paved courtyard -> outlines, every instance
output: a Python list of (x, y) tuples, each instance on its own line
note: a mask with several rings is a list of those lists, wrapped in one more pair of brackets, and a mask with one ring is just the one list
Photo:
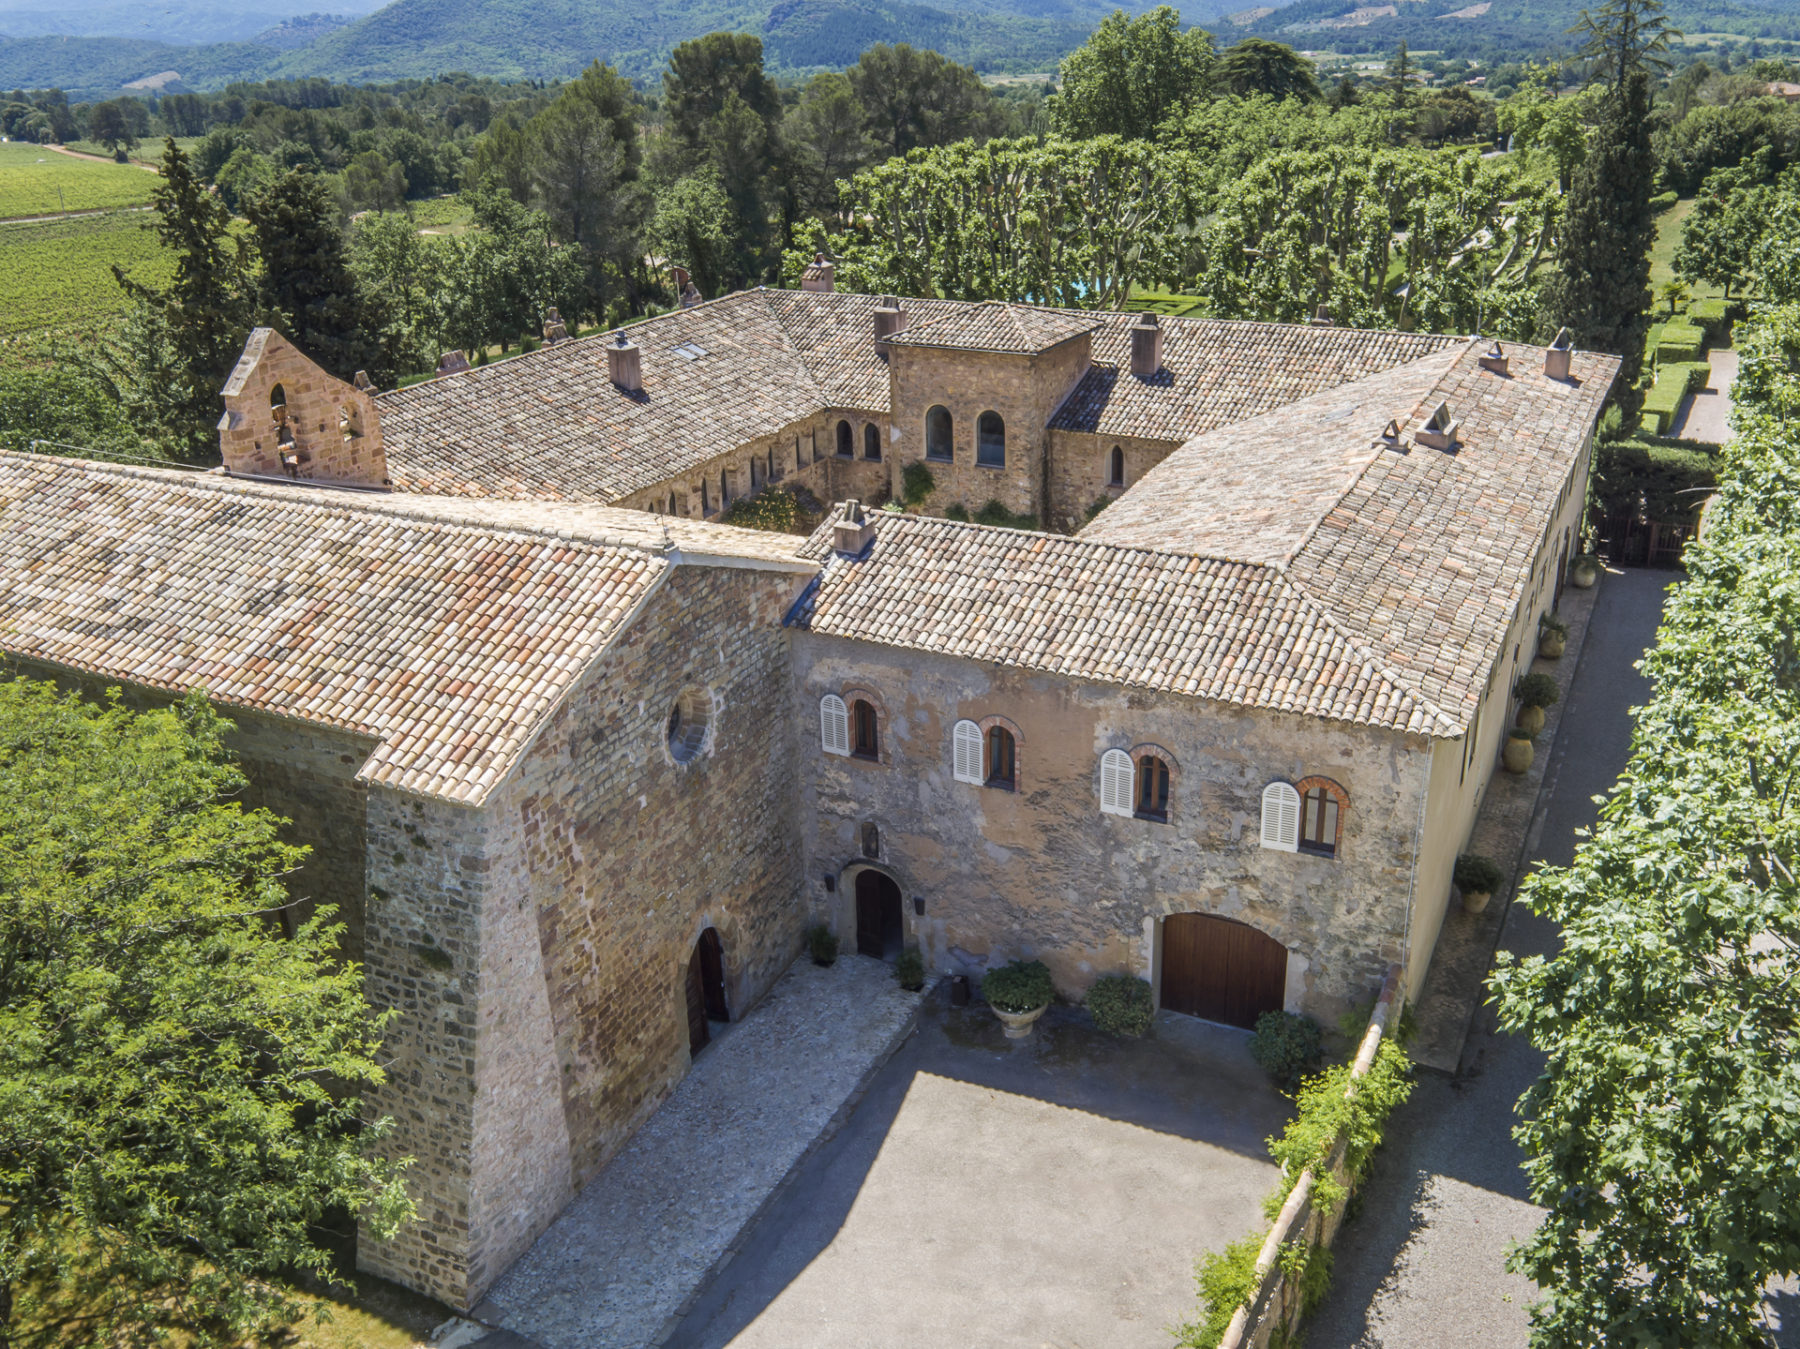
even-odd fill
[(667, 1343), (686, 1349), (730, 1345), (745, 1349), (911, 1349), (930, 1344), (980, 1345), (985, 1349), (1167, 1349), (1169, 1327), (1197, 1311), (1193, 1262), (1259, 1224), (1261, 1200), (1277, 1179), (1263, 1142), (1286, 1122), (1287, 1105), (1248, 1056), (1246, 1034), (1165, 1013), (1148, 1040), (1123, 1042), (1098, 1033), (1076, 1012), (1052, 1008), (1027, 1042), (1008, 1042), (985, 1006), (951, 1009), (940, 990), (927, 1002), (918, 1032), (884, 1067), (840, 1133), (811, 1157), (743, 1240), (741, 1252), (702, 1295)]
[(483, 1323), (500, 1326), (545, 1349), (636, 1349), (653, 1343), (772, 1193), (903, 1033), (922, 996), (900, 991), (888, 964), (848, 955), (827, 970), (801, 959), (742, 1021), (722, 1030), (660, 1109), (500, 1281), (476, 1310)]

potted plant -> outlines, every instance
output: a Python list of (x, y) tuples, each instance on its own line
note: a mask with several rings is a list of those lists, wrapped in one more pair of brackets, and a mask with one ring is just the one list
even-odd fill
[(1453, 871), (1454, 884), (1461, 895), (1464, 910), (1472, 914), (1483, 912), (1492, 895), (1504, 882), (1504, 872), (1492, 859), (1481, 855), (1463, 854), (1456, 859)]
[(1578, 588), (1591, 588), (1598, 580), (1601, 570), (1598, 558), (1589, 552), (1578, 556), (1571, 562), (1569, 576), (1571, 583)]
[(916, 992), (923, 988), (925, 980), (925, 968), (921, 951), (916, 947), (909, 947), (901, 952), (896, 962), (894, 974), (903, 990)]
[(1548, 660), (1557, 660), (1566, 651), (1567, 627), (1554, 613), (1547, 613), (1540, 620), (1538, 647), (1538, 653), (1541, 658)]
[(807, 935), (809, 952), (814, 963), (823, 967), (830, 967), (834, 962), (838, 953), (838, 939), (828, 926), (821, 923), (810, 928)]
[(1516, 725), (1509, 730), (1502, 754), (1503, 766), (1512, 773), (1523, 774), (1529, 770), (1534, 760), (1533, 738), (1534, 733)]
[(1541, 672), (1534, 672), (1524, 676), (1516, 683), (1514, 692), (1520, 703), (1515, 723), (1535, 736), (1545, 724), (1545, 708), (1557, 702), (1561, 692), (1553, 678)]
[(1006, 1028), (1006, 1038), (1023, 1039), (1030, 1034), (1032, 1025), (1048, 1006), (1053, 996), (1053, 987), (1049, 970), (1042, 962), (1014, 960), (1006, 965), (983, 974), (981, 985), (982, 995)]

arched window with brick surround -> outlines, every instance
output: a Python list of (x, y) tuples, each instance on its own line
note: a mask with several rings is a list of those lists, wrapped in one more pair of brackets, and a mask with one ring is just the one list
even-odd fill
[(1113, 487), (1121, 487), (1125, 485), (1125, 458), (1123, 448), (1116, 445), (1109, 451), (1107, 485)]
[(1162, 821), (1167, 819), (1171, 777), (1169, 763), (1158, 754), (1147, 752), (1136, 757), (1134, 815), (1140, 818)]
[(850, 709), (851, 753), (856, 757), (875, 760), (880, 758), (878, 719), (876, 708), (869, 700), (859, 698), (852, 703)]
[(864, 428), (864, 447), (863, 456), (866, 460), (877, 461), (881, 460), (881, 439), (879, 427), (874, 423), (867, 423)]
[(981, 466), (1001, 468), (1006, 464), (1006, 435), (1004, 422), (999, 413), (990, 410), (982, 412), (977, 423), (977, 450), (976, 463)]
[(1300, 804), (1297, 846), (1299, 851), (1325, 857), (1336, 857), (1340, 843), (1344, 818), (1348, 805), (1348, 795), (1338, 783), (1324, 777), (1308, 777), (1295, 785)]

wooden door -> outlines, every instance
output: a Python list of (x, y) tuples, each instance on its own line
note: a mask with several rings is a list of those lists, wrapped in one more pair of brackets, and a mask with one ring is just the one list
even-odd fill
[(690, 957), (686, 981), (686, 1002), (691, 1055), (696, 1054), (710, 1042), (710, 1032), (705, 1001), (701, 948), (697, 944)]
[(730, 1020), (725, 994), (723, 974), (722, 943), (715, 929), (709, 928), (702, 933), (696, 948), (700, 963), (701, 985), (705, 1015), (710, 1021), (726, 1022)]
[(1284, 1006), (1287, 951), (1281, 944), (1245, 924), (1208, 914), (1174, 914), (1163, 923), (1161, 1007), (1234, 1026), (1250, 1028), (1264, 1011), (1279, 1010)]
[(896, 883), (885, 874), (865, 869), (856, 876), (857, 948), (859, 954), (889, 960), (897, 958), (904, 946), (904, 925), (901, 894)]

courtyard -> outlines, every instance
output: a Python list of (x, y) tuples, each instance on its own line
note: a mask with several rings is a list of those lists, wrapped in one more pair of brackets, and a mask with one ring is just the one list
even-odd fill
[(1289, 1106), (1249, 1057), (1246, 1033), (1165, 1012), (1144, 1040), (1121, 1040), (1096, 1031), (1081, 1012), (1053, 1007), (1026, 1041), (1010, 1042), (984, 1004), (953, 1009), (941, 987), (925, 999), (917, 1032), (882, 1067), (841, 1129), (805, 1160), (741, 1239), (739, 1252), (694, 1301), (665, 1344), (690, 1349), (718, 1346), (886, 1348), (938, 1342), (1002, 1347), (1167, 1346), (1170, 1327), (1195, 1313), (1194, 1261), (1254, 1228), (1277, 1175), (1263, 1142), (1285, 1124)]

